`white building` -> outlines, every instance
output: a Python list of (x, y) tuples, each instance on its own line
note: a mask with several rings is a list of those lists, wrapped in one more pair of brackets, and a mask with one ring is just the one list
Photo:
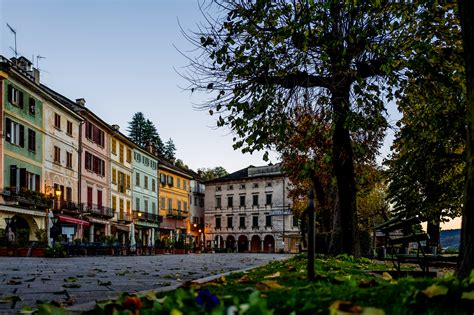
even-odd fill
[(283, 174), (279, 165), (256, 167), (251, 166), (220, 178), (206, 182), (205, 197), (205, 228), (206, 246), (221, 250), (244, 252), (297, 252), (299, 238), (298, 219), (291, 214), (291, 204), (288, 195), (288, 187), (289, 179)]

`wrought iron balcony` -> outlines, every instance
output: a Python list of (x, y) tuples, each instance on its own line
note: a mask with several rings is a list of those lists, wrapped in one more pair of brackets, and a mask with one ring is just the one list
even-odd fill
[(114, 216), (114, 211), (112, 208), (103, 206), (104, 205), (92, 204), (87, 204), (81, 203), (81, 208), (83, 213), (88, 213), (92, 215), (98, 216), (106, 218), (113, 218)]
[(188, 217), (189, 216), (189, 212), (187, 211), (175, 209), (168, 209), (166, 215), (169, 218), (184, 219)]
[(118, 213), (117, 214), (117, 219), (118, 221), (131, 222), (133, 221), (132, 215), (130, 213), (124, 212), (120, 212)]
[(6, 202), (10, 202), (16, 204), (14, 205), (22, 206), (44, 210), (44, 209), (51, 208), (53, 204), (53, 200), (52, 197), (47, 195), (40, 192), (34, 191), (24, 188), (19, 189), (16, 187), (10, 187), (3, 190), (2, 194)]
[(154, 223), (160, 223), (163, 221), (163, 217), (158, 215), (159, 214), (155, 214), (139, 211), (133, 211), (133, 218), (137, 220), (146, 221)]

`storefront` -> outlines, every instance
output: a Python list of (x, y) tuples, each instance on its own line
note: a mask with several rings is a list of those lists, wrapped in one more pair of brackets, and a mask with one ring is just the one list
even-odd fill
[(62, 236), (64, 241), (71, 242), (76, 239), (84, 239), (84, 230), (90, 226), (89, 222), (81, 219), (66, 215), (59, 214), (55, 215), (59, 220), (60, 227), (61, 229), (60, 233)]

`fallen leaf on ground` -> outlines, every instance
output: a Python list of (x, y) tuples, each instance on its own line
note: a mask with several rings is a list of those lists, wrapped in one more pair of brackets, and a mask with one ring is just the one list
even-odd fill
[(246, 274), (244, 275), (240, 278), (237, 280), (235, 281), (238, 283), (248, 283), (250, 281), (250, 277)]
[(280, 273), (279, 271), (270, 275), (265, 276), (264, 278), (266, 279), (271, 278), (275, 278), (280, 277)]
[(470, 291), (472, 292), (463, 292), (462, 297), (461, 295), (461, 299), (474, 300), (474, 291)]
[(437, 296), (446, 295), (448, 291), (448, 288), (446, 287), (434, 284), (422, 291), (421, 292), (425, 295), (430, 298)]
[(260, 282), (259, 282), (256, 284), (256, 288), (261, 291), (267, 291), (273, 289), (282, 289), (285, 287), (281, 285), (278, 282), (270, 280), (265, 280)]
[(389, 281), (393, 280), (393, 277), (387, 272), (383, 272), (382, 277), (382, 279)]
[(81, 286), (80, 284), (72, 283), (70, 284), (63, 284), (62, 287), (67, 288), (80, 288)]

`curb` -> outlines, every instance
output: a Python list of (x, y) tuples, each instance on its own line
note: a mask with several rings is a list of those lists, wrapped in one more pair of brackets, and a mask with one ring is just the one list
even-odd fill
[[(227, 276), (234, 273), (245, 272), (249, 271), (253, 269), (259, 268), (266, 265), (255, 266), (226, 272), (189, 281), (192, 283), (199, 284), (203, 284), (221, 278), (219, 277)], [(71, 314), (80, 314), (80, 312), (91, 311), (96, 305), (97, 300), (89, 302), (75, 305), (65, 308), (65, 310)], [(149, 292), (153, 292), (158, 293), (167, 292), (175, 290), (181, 287), (185, 282), (168, 286), (131, 293), (132, 294), (145, 294)], [(274, 261), (283, 261), (292, 258), (292, 256), (279, 259), (275, 259)], [(120, 296), (118, 295), (113, 298), (114, 300)], [(270, 263), (270, 261), (266, 264)]]

